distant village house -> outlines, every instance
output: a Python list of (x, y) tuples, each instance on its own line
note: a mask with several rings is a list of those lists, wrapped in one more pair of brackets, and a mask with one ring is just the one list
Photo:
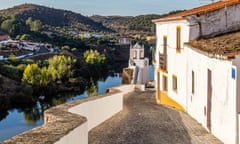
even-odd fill
[(0, 41), (6, 41), (10, 39), (9, 35), (0, 35)]
[(125, 38), (119, 38), (118, 42), (120, 46), (121, 45), (130, 45), (131, 43), (131, 39), (129, 38), (123, 37)]

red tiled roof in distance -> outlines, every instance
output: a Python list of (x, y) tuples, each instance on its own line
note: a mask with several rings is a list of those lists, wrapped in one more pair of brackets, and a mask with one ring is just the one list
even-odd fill
[(7, 35), (0, 35), (0, 40), (8, 40), (9, 38), (9, 36)]
[(173, 20), (183, 19), (184, 17), (197, 14), (201, 14), (210, 12), (218, 10), (223, 8), (226, 7), (238, 4), (240, 4), (240, 0), (221, 0), (217, 2), (216, 2), (206, 5), (195, 8), (181, 12), (166, 16), (159, 19), (152, 20), (154, 21), (152, 22), (157, 22)]

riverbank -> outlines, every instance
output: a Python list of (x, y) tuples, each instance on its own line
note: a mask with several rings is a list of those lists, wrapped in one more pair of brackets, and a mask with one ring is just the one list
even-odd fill
[[(46, 100), (37, 102), (35, 105), (27, 107), (21, 107), (3, 111), (1, 111), (1, 115), (5, 113), (4, 117), (0, 122), (0, 142), (7, 139), (11, 138), (11, 137), (30, 129), (31, 129), (43, 124), (43, 112), (50, 107), (65, 103), (66, 102), (74, 101), (88, 97), (89, 92), (86, 89), (84, 92), (78, 93), (72, 93), (58, 94), (51, 98), (47, 99)], [(121, 83), (121, 78), (119, 74), (117, 74), (112, 76), (110, 75), (103, 80), (99, 80), (96, 82), (96, 86), (98, 94), (102, 94), (105, 93), (108, 88), (120, 85)]]

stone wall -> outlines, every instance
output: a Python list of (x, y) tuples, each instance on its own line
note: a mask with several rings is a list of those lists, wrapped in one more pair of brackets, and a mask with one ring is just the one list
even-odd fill
[(134, 85), (124, 85), (109, 89), (109, 93), (95, 97), (91, 97), (84, 99), (60, 105), (49, 109), (44, 112), (44, 125), (25, 132), (10, 139), (3, 142), (2, 144), (80, 144), (78, 143), (84, 144), (88, 144), (88, 131), (92, 128), (103, 122), (118, 112), (122, 110), (122, 96), (130, 92), (134, 91), (135, 87)]
[(219, 10), (207, 13), (205, 13), (201, 15), (194, 15), (187, 17), (187, 18), (190, 23), (190, 40), (196, 39), (202, 37), (206, 37), (206, 38), (210, 37), (214, 37), (214, 36), (230, 32), (235, 31), (240, 29), (240, 14), (239, 16), (240, 10), (240, 5), (233, 5), (235, 6), (230, 6)]

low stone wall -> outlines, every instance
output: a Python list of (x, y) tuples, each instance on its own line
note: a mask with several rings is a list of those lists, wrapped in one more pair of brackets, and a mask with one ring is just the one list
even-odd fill
[(122, 99), (123, 95), (128, 93), (134, 91), (135, 87), (134, 85), (121, 85), (123, 86), (116, 87), (109, 89), (109, 93), (95, 97), (91, 97), (84, 99), (60, 105), (49, 109), (44, 112), (44, 125), (23, 133), (3, 142), (2, 144), (80, 144), (78, 143), (84, 144), (88, 144), (88, 131), (106, 120), (115, 114), (122, 110), (122, 103), (123, 105)]

